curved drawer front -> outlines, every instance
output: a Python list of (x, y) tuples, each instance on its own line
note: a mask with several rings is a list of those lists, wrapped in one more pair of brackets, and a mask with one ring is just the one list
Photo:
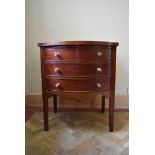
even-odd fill
[(95, 76), (110, 75), (111, 73), (111, 63), (101, 64), (77, 64), (79, 63), (75, 64), (77, 63), (72, 64), (68, 63), (55, 63), (57, 64), (53, 63), (55, 64), (45, 64), (45, 73), (47, 74), (54, 75), (73, 76)]
[(53, 79), (47, 78), (46, 80), (47, 90), (50, 91), (91, 91), (89, 90), (93, 91), (97, 91), (110, 90), (110, 79)]
[(71, 61), (75, 60), (94, 61), (111, 60), (111, 49), (105, 46), (73, 46), (63, 47), (59, 46), (57, 47), (53, 47), (53, 48), (48, 47), (44, 48), (43, 53), (44, 51), (44, 60), (62, 60)]

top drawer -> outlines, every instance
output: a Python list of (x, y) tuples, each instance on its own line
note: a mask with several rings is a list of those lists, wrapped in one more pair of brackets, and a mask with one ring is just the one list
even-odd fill
[(111, 60), (111, 48), (110, 48), (107, 46), (56, 46), (54, 47), (46, 47), (42, 49), (42, 52), (44, 52), (44, 60), (56, 60), (61, 61), (59, 60), (71, 61), (75, 60), (90, 61), (96, 61)]

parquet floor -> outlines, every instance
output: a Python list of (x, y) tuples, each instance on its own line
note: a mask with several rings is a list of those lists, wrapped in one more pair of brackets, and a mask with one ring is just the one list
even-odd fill
[(26, 137), (26, 155), (128, 155), (129, 150), (128, 137), (129, 134), (128, 129), (128, 112), (115, 113), (115, 132), (108, 132), (108, 112), (103, 113), (95, 112), (81, 112), (83, 113), (76, 112), (72, 113), (66, 112), (53, 113), (53, 112), (49, 113), (49, 123), (50, 129), (47, 133), (43, 129), (43, 116), (42, 112), (36, 112), (26, 123), (26, 127), (25, 131)]

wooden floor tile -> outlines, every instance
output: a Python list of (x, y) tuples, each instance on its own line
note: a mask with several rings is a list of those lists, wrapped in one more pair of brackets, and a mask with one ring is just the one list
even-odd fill
[(43, 121), (43, 116), (42, 112), (36, 112), (26, 123), (25, 137), (26, 149), (26, 155), (127, 155), (129, 151), (128, 150), (129, 145), (128, 140), (128, 113), (115, 113), (115, 132), (108, 132), (108, 112), (103, 113), (95, 112), (85, 112), (81, 113), (77, 112), (72, 113), (70, 112), (61, 112), (57, 113), (49, 112), (49, 125), (50, 127), (48, 132), (44, 132)]

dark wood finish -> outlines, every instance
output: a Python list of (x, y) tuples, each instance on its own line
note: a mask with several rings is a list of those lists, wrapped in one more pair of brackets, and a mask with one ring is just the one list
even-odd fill
[(55, 94), (53, 97), (53, 102), (54, 106), (53, 110), (54, 108), (54, 113), (57, 113), (57, 96)]
[[(110, 77), (111, 73), (111, 62), (107, 62), (103, 64), (88, 64), (78, 63), (80, 64), (76, 63), (70, 63), (72, 64), (64, 62), (63, 64), (62, 62), (60, 63), (56, 62), (54, 63), (48, 64), (50, 63), (45, 63), (45, 73), (48, 74), (52, 75), (69, 76), (96, 76), (109, 75)], [(97, 68), (102, 68), (102, 71), (97, 71)], [(57, 71), (55, 71), (55, 69), (60, 69)]]
[(41, 64), (41, 68), (42, 82), (42, 94), (43, 106), (43, 110), (44, 124), (44, 130), (47, 131), (48, 131), (49, 126), (48, 123), (48, 94), (45, 93), (46, 89), (46, 82), (44, 76), (44, 64), (42, 60), (43, 60), (43, 56), (44, 56), (41, 48), (40, 50)]
[(46, 94), (43, 94), (43, 108), (44, 122), (44, 130), (47, 131), (48, 131), (49, 126), (48, 123), (48, 98)]
[(106, 97), (102, 96), (102, 103), (101, 112), (103, 112), (104, 114), (105, 110), (105, 98)]
[(63, 42), (58, 42), (38, 43), (39, 48), (40, 46), (41, 60), (42, 86), (43, 100), (44, 123), (44, 127), (47, 132), (48, 128), (48, 98), (53, 96), (54, 106), (54, 112), (57, 112), (57, 95), (72, 94), (76, 95), (80, 94), (83, 95), (87, 94), (96, 95), (102, 95), (102, 106), (101, 111), (104, 112), (105, 110), (105, 97), (109, 98), (109, 131), (113, 131), (114, 117), (114, 111), (115, 89), (115, 81), (116, 59), (116, 46), (118, 46), (118, 42), (84, 41), (61, 41)]
[[(109, 60), (111, 59), (111, 47), (108, 48), (104, 46), (90, 46), (86, 45), (88, 46), (61, 46), (47, 47), (43, 48), (43, 50), (45, 54), (45, 60), (59, 60), (64, 61), (62, 60), (70, 61), (74, 61), (79, 60), (88, 61), (92, 60), (96, 62), (96, 61)], [(102, 56), (97, 56), (97, 52), (102, 52)], [(54, 55), (57, 54), (59, 55)]]
[(114, 112), (115, 98), (115, 82), (116, 68), (116, 47), (113, 47), (112, 50), (112, 60), (111, 71), (112, 75), (111, 82), (111, 96), (109, 100), (109, 131), (112, 132), (113, 132), (114, 116)]
[(38, 43), (39, 48), (40, 47), (55, 46), (62, 45), (60, 46), (65, 45), (69, 46), (74, 45), (87, 45), (94, 46), (92, 45), (98, 46), (96, 45), (109, 46), (118, 46), (119, 45), (118, 42), (114, 42), (100, 41), (57, 41), (59, 42), (55, 41), (51, 41), (53, 42), (44, 42)]
[[(53, 78), (55, 79), (49, 78), (47, 78), (46, 81), (47, 86), (47, 90), (60, 91), (88, 91), (90, 90), (99, 92), (98, 91), (110, 90), (110, 79), (92, 79), (84, 78), (80, 79), (78, 78), (74, 79), (76, 78), (68, 79), (59, 79)], [(58, 87), (56, 87), (57, 82), (58, 83), (61, 85)], [(102, 87), (97, 87), (97, 83), (102, 85), (100, 86)]]

